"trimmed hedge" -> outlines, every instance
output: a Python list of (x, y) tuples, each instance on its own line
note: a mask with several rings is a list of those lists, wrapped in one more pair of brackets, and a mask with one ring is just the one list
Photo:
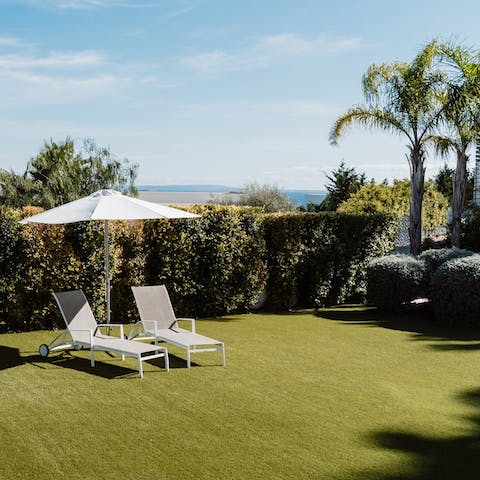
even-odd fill
[(480, 255), (476, 254), (468, 257), (451, 260), (441, 265), (432, 277), (432, 298), (434, 310), (436, 317), (453, 325), (462, 324), (479, 324), (480, 298)]
[(352, 215), (327, 212), (317, 213), (272, 214), (264, 217), (263, 221), (267, 246), (267, 262), (269, 275), (267, 285), (267, 308), (274, 310), (286, 310), (292, 308), (330, 305), (350, 301), (361, 301), (365, 299), (366, 291), (366, 266), (372, 258), (393, 250), (396, 225), (394, 218), (386, 215)]
[(199, 219), (187, 222), (183, 220), (169, 221), (146, 221), (144, 229), (144, 248), (146, 253), (145, 278), (147, 284), (165, 284), (169, 286), (169, 292), (176, 310), (183, 315), (196, 315), (200, 316), (221, 315), (236, 311), (248, 311), (264, 288), (267, 274), (265, 259), (266, 249), (262, 226), (260, 222), (257, 208), (247, 207), (211, 206), (197, 206), (189, 210), (202, 215)]
[(388, 311), (398, 311), (402, 304), (427, 295), (427, 280), (425, 262), (418, 258), (408, 255), (390, 255), (373, 260), (368, 266), (367, 270), (368, 282), (368, 302), (376, 305), (379, 310)]
[[(201, 214), (201, 218), (193, 220), (156, 220), (141, 222), (110, 222), (111, 232), (112, 318), (113, 322), (132, 322), (138, 317), (130, 287), (134, 285), (166, 283), (178, 315), (206, 316), (249, 311), (262, 293), (267, 292), (266, 307), (272, 310), (317, 306), (353, 300), (364, 300), (366, 292), (366, 266), (373, 257), (387, 253), (393, 249), (395, 233), (395, 219), (385, 215), (360, 216), (330, 213), (306, 214), (302, 213), (264, 214), (251, 207), (210, 206), (194, 206), (190, 210)], [(83, 288), (98, 319), (104, 319), (104, 295), (103, 222), (83, 222), (64, 226), (31, 224), (24, 226), (17, 223), (21, 217), (34, 213), (32, 209), (23, 211), (1, 208), (0, 216), (0, 330), (15, 331), (62, 326), (62, 321), (50, 292), (78, 288)]]

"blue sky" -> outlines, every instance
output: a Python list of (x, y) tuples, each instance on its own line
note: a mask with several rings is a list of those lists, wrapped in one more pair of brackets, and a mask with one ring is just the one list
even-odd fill
[[(109, 146), (114, 154), (139, 164), (138, 184), (222, 184), (238, 187), (252, 181), (273, 184), (286, 188), (323, 188), (326, 175), (344, 159), (347, 164), (378, 180), (409, 176), (403, 139), (375, 132), (351, 130), (337, 148), (328, 144), (328, 132), (335, 118), (347, 108), (361, 101), (360, 78), (371, 63), (410, 59), (432, 37), (457, 38), (469, 46), (480, 47), (480, 6), (476, 1), (386, 0), (144, 0), (0, 0), (0, 167), (22, 172), (28, 160), (40, 150), (45, 139), (64, 140), (68, 135), (80, 143), (83, 138), (92, 138), (101, 146)], [(443, 160), (428, 158), (427, 177), (435, 174)]]

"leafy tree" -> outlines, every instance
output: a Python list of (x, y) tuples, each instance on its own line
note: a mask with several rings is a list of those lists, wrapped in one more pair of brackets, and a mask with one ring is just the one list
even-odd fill
[(453, 195), (453, 180), (455, 169), (450, 167), (445, 163), (434, 178), (435, 183), (436, 187), (442, 194), (448, 198), (449, 202), (451, 202)]
[(466, 47), (450, 44), (438, 45), (438, 55), (448, 75), (446, 105), (444, 110), (445, 126), (445, 131), (432, 137), (437, 153), (446, 156), (451, 152), (455, 153), (457, 161), (453, 181), (452, 204), (451, 234), (453, 246), (460, 247), (462, 214), (465, 210), (468, 178), (467, 165), (469, 158), (467, 151), (480, 133), (480, 56)]
[(33, 198), (37, 191), (37, 187), (32, 180), (21, 175), (19, 175), (12, 171), (0, 171), (0, 204), (3, 204), (11, 206), (22, 206), (32, 202), (29, 202), (23, 203), (23, 199)]
[(343, 160), (336, 171), (335, 168), (330, 175), (326, 175), (330, 183), (326, 185), (327, 195), (321, 204), (319, 210), (335, 211), (339, 205), (353, 194), (357, 192), (365, 183), (366, 178), (364, 173), (359, 173), (353, 168), (347, 168)]
[(409, 219), (410, 250), (412, 254), (419, 255), (421, 247), (422, 205), (424, 193), (426, 148), (432, 134), (436, 133), (437, 128), (442, 121), (442, 115), (444, 107), (444, 97), (443, 90), (445, 75), (435, 68), (434, 62), (437, 49), (437, 42), (431, 42), (422, 49), (411, 63), (395, 62), (389, 64), (371, 65), (363, 77), (363, 91), (366, 103), (352, 108), (338, 118), (331, 130), (330, 137), (331, 144), (336, 144), (348, 126), (356, 124), (366, 127), (375, 128), (404, 136), (408, 139), (408, 152), (407, 156), (410, 168), (411, 196)]
[(295, 206), (286, 194), (282, 192), (278, 186), (265, 184), (251, 183), (244, 186), (244, 192), (236, 203), (239, 205), (261, 207), (268, 213), (282, 211), (290, 211), (295, 210)]
[[(451, 204), (453, 196), (453, 184), (455, 172), (455, 168), (451, 168), (445, 163), (438, 173), (434, 178), (435, 183), (437, 190), (443, 194), (449, 201)], [(468, 204), (469, 199), (473, 198), (474, 180), (474, 174), (472, 170), (467, 170), (467, 177), (465, 198), (465, 202), (463, 208), (465, 209)]]
[(63, 142), (58, 143), (51, 140), (45, 143), (39, 154), (28, 162), (24, 175), (18, 175), (13, 172), (4, 172), (0, 174), (0, 180), (2, 184), (2, 203), (13, 206), (36, 205), (49, 208), (74, 200), (103, 188), (114, 188), (136, 195), (135, 182), (138, 165), (129, 163), (128, 159), (117, 159), (108, 148), (98, 147), (93, 140), (87, 139), (80, 150), (76, 151), (73, 139), (68, 138)]
[[(365, 214), (386, 213), (401, 216), (408, 215), (410, 199), (410, 183), (408, 179), (402, 180), (394, 180), (393, 185), (389, 186), (384, 183), (379, 184), (372, 182), (365, 185), (355, 194), (340, 205), (337, 211), (346, 213), (357, 214)], [(445, 225), (448, 207), (448, 200), (442, 193), (438, 191), (434, 180), (429, 180), (425, 182), (425, 193), (423, 205), (422, 220), (422, 227), (425, 232), (431, 232), (440, 227)]]
[(80, 197), (79, 196), (79, 179), (81, 159), (80, 156), (76, 154), (73, 141), (67, 138), (65, 142), (61, 143), (57, 143), (52, 140), (48, 143), (45, 141), (44, 146), (37, 156), (33, 158), (28, 162), (25, 174), (23, 176), (26, 181), (31, 180), (34, 186), (29, 203), (49, 208), (62, 204)]

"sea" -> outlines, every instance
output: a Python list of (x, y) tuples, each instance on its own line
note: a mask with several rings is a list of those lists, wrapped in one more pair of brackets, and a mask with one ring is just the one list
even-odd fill
[[(201, 193), (223, 194), (228, 193), (236, 194), (241, 193), (242, 189), (235, 187), (230, 187), (222, 185), (199, 185), (193, 184), (191, 185), (139, 185), (136, 187), (139, 192), (179, 192), (186, 193), (190, 192)], [(305, 206), (309, 203), (320, 203), (325, 197), (327, 192), (325, 190), (299, 189), (282, 189), (281, 191), (286, 194), (293, 203), (298, 206)]]

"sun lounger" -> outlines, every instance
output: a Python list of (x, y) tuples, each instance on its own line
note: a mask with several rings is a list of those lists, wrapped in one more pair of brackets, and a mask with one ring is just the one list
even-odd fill
[[(187, 368), (191, 367), (191, 353), (195, 353), (215, 351), (220, 351), (222, 355), (222, 365), (225, 366), (225, 351), (223, 342), (195, 333), (195, 320), (190, 318), (176, 318), (166, 287), (163, 285), (151, 286), (131, 287), (137, 304), (141, 321), (137, 322), (127, 338), (138, 340), (146, 339), (166, 342), (186, 350)], [(185, 320), (191, 322), (191, 331), (179, 327), (176, 320)]]
[[(84, 294), (80, 289), (74, 291), (53, 293), (68, 329), (56, 337), (49, 345), (44, 344), (39, 347), (40, 355), (47, 357), (49, 352), (74, 348), (79, 349), (85, 347), (90, 349), (91, 366), (95, 366), (94, 351), (103, 351), (121, 354), (123, 360), (125, 356), (135, 357), (138, 361), (139, 376), (143, 379), (143, 372), (142, 361), (161, 357), (165, 357), (165, 369), (169, 370), (168, 353), (167, 348), (132, 341), (124, 338), (123, 324), (97, 324), (89, 304)], [(120, 338), (100, 333), (100, 327), (118, 327), (120, 331)]]

